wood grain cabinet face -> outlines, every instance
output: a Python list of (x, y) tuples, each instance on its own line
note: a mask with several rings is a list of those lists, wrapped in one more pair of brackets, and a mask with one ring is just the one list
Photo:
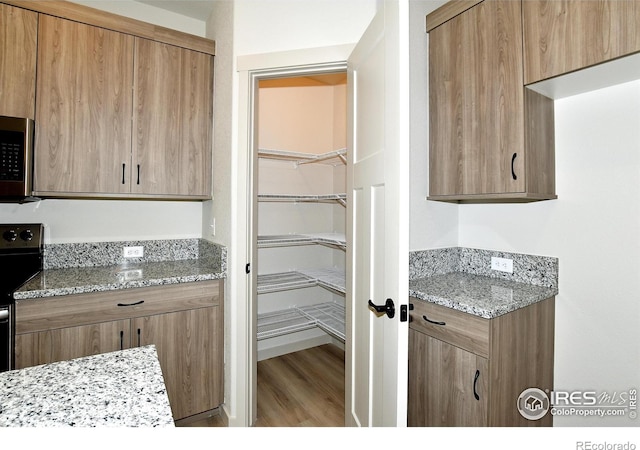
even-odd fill
[(123, 172), (131, 165), (131, 91), (133, 63), (133, 38), (124, 34), (40, 14), (39, 25), (37, 108), (36, 115), (36, 137), (34, 191), (41, 193), (72, 193), (90, 195), (104, 193), (128, 193), (130, 177)]
[(555, 179), (553, 159), (553, 102), (536, 98), (543, 96), (525, 90), (523, 84), (522, 35), (521, 8), (520, 2), (507, 0), (485, 0), (429, 31), (429, 88), (430, 92), (429, 155), (429, 199), (455, 201), (493, 199), (538, 199), (555, 198)]
[[(554, 299), (550, 298), (493, 319), (486, 319), (450, 309), (443, 314), (445, 308), (414, 299), (410, 299), (415, 309), (410, 313), (409, 348), (409, 367), (408, 426), (552, 426), (552, 415), (548, 414), (537, 421), (526, 420), (517, 409), (517, 399), (524, 390), (533, 387), (553, 391), (554, 343)], [(464, 331), (463, 325), (468, 318), (469, 323), (468, 332)], [(424, 315), (434, 322), (425, 323)]]
[(559, 75), (574, 71), (640, 51), (640, 2), (634, 0), (525, 0), (523, 4), (525, 71), (524, 84), (532, 83)]
[(213, 74), (213, 56), (201, 53), (136, 37), (135, 48), (134, 123), (133, 159), (136, 172), (132, 189), (134, 193), (159, 195), (165, 194), (208, 197), (211, 192), (211, 169)]
[(155, 344), (175, 421), (219, 407), (223, 400), (223, 286), (221, 280), (196, 283), (76, 295), (34, 301), (18, 302), (16, 308), (16, 369), (139, 346)]
[(0, 75), (0, 115), (35, 119), (36, 58), (37, 28), (37, 13), (0, 3)]
[(436, 427), (451, 426), (487, 426), (488, 392), (488, 360), (484, 358), (414, 330), (409, 331), (409, 350), (411, 357), (409, 365), (409, 378), (416, 381), (409, 384), (409, 426), (432, 426)]
[[(211, 177), (213, 109), (213, 55), (44, 14), (39, 14), (37, 56), (37, 91), (34, 85), (36, 110), (36, 136), (34, 188), (35, 194), (44, 197), (181, 199), (202, 200), (211, 198)], [(5, 52), (0, 57), (4, 77)], [(32, 54), (36, 54), (35, 31)], [(35, 59), (32, 77), (35, 83)], [(3, 23), (6, 14), (3, 6)]]

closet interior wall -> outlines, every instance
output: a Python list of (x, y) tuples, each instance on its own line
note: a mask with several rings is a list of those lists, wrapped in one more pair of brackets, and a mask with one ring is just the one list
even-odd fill
[[(302, 245), (260, 245), (261, 238), (274, 236), (315, 235), (345, 236), (346, 212), (344, 197), (338, 200), (307, 201), (264, 198), (279, 195), (310, 196), (343, 195), (346, 191), (346, 168), (344, 160), (337, 156), (318, 162), (301, 161), (294, 158), (275, 158), (264, 156), (264, 152), (307, 154), (311, 157), (335, 152), (344, 153), (346, 145), (346, 74), (325, 79), (321, 77), (314, 79), (264, 80), (260, 82), (258, 130), (259, 145), (258, 172), (258, 314), (258, 334), (261, 335), (261, 318), (273, 313), (302, 310), (313, 305), (335, 304), (344, 310), (344, 294), (316, 284), (301, 288), (278, 289), (273, 292), (264, 292), (264, 275), (324, 269), (338, 270), (344, 278), (346, 259), (346, 247), (309, 243)], [(322, 344), (332, 343), (344, 348), (344, 339), (317, 326), (310, 326), (305, 330), (278, 333), (273, 337), (258, 337), (258, 361)]]

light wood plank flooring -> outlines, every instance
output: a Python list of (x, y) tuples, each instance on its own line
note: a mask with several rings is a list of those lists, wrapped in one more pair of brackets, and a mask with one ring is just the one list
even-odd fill
[[(344, 379), (344, 351), (333, 345), (328, 344), (258, 362), (258, 396), (257, 427), (344, 427), (344, 398), (345, 394)], [(207, 427), (226, 426), (220, 415), (183, 425), (194, 427)]]

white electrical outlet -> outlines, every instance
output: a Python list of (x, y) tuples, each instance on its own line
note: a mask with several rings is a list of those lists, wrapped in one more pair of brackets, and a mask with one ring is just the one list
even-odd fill
[(123, 256), (126, 258), (143, 257), (144, 255), (144, 247), (142, 246), (133, 246), (131, 247), (124, 247), (123, 252)]
[(211, 235), (214, 236), (216, 235), (216, 220), (214, 217), (210, 226), (211, 231)]
[(507, 258), (491, 257), (491, 269), (493, 270), (510, 273), (513, 273), (513, 260)]

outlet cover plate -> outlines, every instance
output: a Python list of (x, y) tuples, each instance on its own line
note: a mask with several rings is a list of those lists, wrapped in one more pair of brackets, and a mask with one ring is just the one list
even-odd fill
[(509, 273), (513, 273), (513, 260), (508, 258), (491, 257), (491, 269), (494, 270)]

